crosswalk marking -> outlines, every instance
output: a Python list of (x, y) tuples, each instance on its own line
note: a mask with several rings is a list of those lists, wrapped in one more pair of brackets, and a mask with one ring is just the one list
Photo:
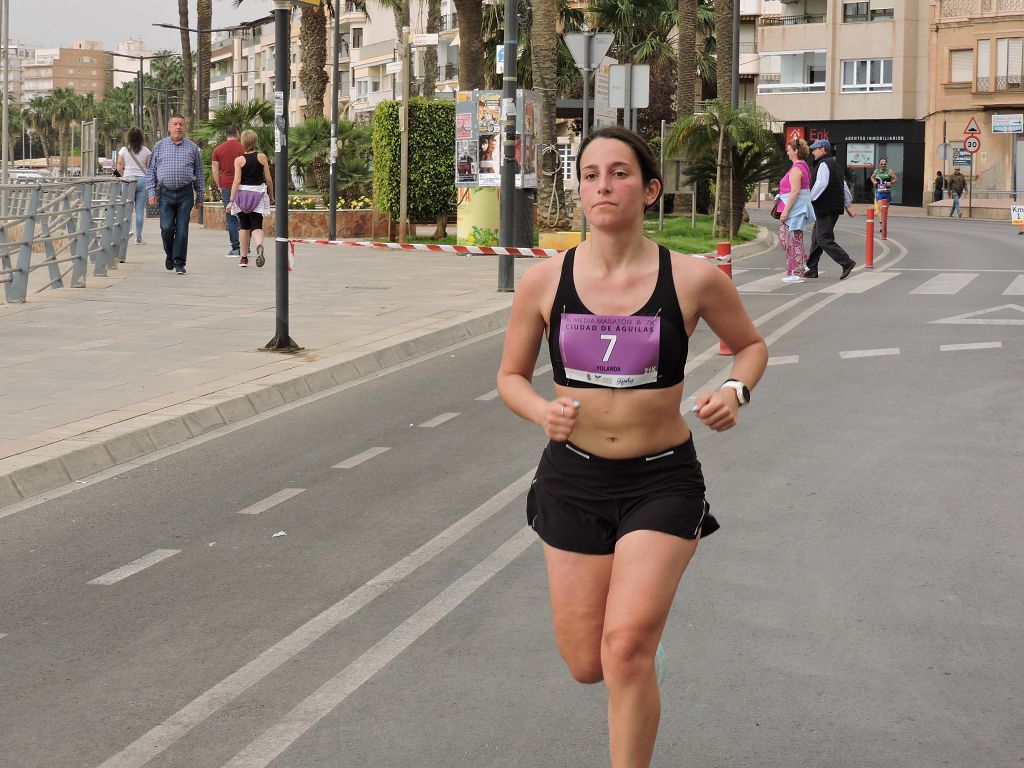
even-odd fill
[(180, 550), (172, 549), (159, 549), (128, 564), (87, 582), (91, 585), (112, 585), (161, 561), (180, 553)]
[(883, 348), (879, 349), (856, 350), (840, 352), (841, 359), (849, 359), (882, 356), (899, 355), (901, 351), (897, 348)]
[(935, 276), (911, 291), (910, 294), (941, 295), (953, 295), (957, 293), (978, 277), (978, 273), (951, 273), (945, 272)]
[(257, 503), (239, 511), (238, 514), (257, 515), (303, 492), (306, 489), (298, 488), (287, 488)]
[(899, 272), (884, 271), (886, 272), (862, 272), (858, 274), (851, 275), (847, 280), (839, 282), (821, 290), (820, 293), (851, 294), (863, 293), (883, 283), (892, 278), (899, 276)]
[(739, 292), (754, 293), (769, 293), (785, 286), (781, 281), (781, 273), (744, 283), (736, 287)]
[(995, 349), (1002, 348), (1002, 342), (995, 341), (993, 342), (980, 342), (974, 343), (952, 344), (940, 345), (940, 351), (959, 351), (985, 349)]
[(1018, 275), (1003, 292), (1003, 295), (1009, 295), (1020, 296), (1024, 295), (1024, 275)]
[(770, 366), (776, 365), (795, 364), (799, 362), (799, 355), (790, 355), (786, 356), (770, 356), (767, 364)]
[(335, 465), (333, 468), (340, 469), (347, 469), (352, 468), (389, 450), (389, 447), (373, 447)]

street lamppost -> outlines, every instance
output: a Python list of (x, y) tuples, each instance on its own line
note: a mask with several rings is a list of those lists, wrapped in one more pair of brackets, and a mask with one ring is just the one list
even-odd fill
[(143, 100), (143, 85), (144, 79), (143, 66), (143, 62), (147, 60), (172, 57), (177, 54), (164, 53), (166, 54), (141, 55), (104, 50), (103, 53), (117, 57), (133, 59), (138, 59), (138, 69), (137, 73), (119, 69), (112, 69), (107, 71), (118, 72), (137, 75), (136, 90), (136, 122), (138, 127), (142, 130), (144, 121)]

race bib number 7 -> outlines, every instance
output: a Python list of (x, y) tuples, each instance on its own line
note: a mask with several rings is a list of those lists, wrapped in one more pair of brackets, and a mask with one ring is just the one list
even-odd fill
[(606, 316), (583, 314), (562, 314), (560, 323), (559, 347), (567, 379), (623, 389), (657, 381), (660, 347), (660, 317), (638, 316)]

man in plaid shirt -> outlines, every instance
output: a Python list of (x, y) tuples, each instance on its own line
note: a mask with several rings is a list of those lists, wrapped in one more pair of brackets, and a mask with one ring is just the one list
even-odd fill
[(195, 143), (185, 138), (186, 122), (183, 116), (175, 114), (168, 120), (168, 136), (154, 144), (146, 178), (150, 205), (156, 205), (159, 198), (159, 210), (161, 234), (166, 257), (165, 266), (168, 271), (174, 270), (179, 275), (186, 275), (186, 267), (189, 221), (193, 205), (202, 207), (205, 178), (199, 148)]

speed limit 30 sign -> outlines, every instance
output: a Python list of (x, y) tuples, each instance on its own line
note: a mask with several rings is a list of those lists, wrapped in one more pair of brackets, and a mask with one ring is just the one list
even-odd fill
[(976, 135), (968, 135), (963, 142), (963, 147), (968, 153), (972, 154), (976, 153), (980, 150), (981, 146), (980, 138)]

